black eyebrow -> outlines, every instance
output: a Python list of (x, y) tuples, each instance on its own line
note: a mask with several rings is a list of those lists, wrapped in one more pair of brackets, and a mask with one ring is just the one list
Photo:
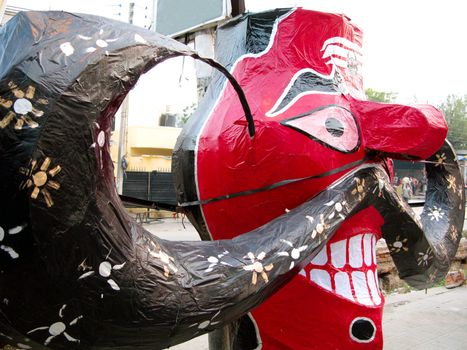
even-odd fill
[(317, 93), (335, 93), (339, 92), (337, 79), (331, 78), (325, 78), (311, 71), (307, 71), (300, 74), (294, 81), (292, 85), (288, 90), (286, 94), (282, 99), (279, 104), (274, 110), (269, 113), (273, 114), (276, 113), (287, 106), (295, 97), (304, 92)]

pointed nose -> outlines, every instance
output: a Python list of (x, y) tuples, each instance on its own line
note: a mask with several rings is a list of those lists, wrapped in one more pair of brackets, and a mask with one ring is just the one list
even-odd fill
[(430, 105), (421, 105), (411, 106), (395, 104), (387, 104), (369, 101), (351, 100), (352, 111), (356, 116), (359, 121), (362, 133), (362, 143), (367, 151), (376, 151), (392, 158), (401, 159), (425, 159), (434, 154), (443, 144), (447, 134), (448, 128), (442, 112)]

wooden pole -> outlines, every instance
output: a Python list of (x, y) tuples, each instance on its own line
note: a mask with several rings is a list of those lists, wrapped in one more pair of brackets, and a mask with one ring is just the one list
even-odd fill
[[(129, 95), (127, 95), (124, 100), (122, 104), (121, 119), (120, 124), (119, 145), (118, 150), (117, 173), (117, 194), (123, 194), (123, 189), (124, 171), (127, 169), (123, 169), (123, 158), (126, 157), (127, 149), (127, 139), (128, 125), (129, 103)], [(129, 16), (128, 21), (131, 25), (133, 23), (134, 9), (135, 2), (131, 2), (129, 5)]]

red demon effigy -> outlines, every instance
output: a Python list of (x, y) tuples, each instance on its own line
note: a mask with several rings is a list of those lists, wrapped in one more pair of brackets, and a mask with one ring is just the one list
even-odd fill
[[(447, 127), (441, 112), (431, 106), (406, 106), (365, 101), (361, 72), (362, 50), (362, 32), (346, 16), (296, 9), (285, 9), (256, 14), (248, 14), (225, 25), (217, 31), (217, 60), (230, 70), (244, 91), (253, 114), (255, 135), (248, 136), (241, 106), (232, 89), (220, 75), (214, 78), (210, 94), (185, 129), (175, 152), (175, 166), (181, 203), (189, 209), (193, 221), (204, 239), (226, 239), (259, 227), (314, 197), (331, 185), (353, 175), (355, 180), (348, 189), (350, 195), (366, 202), (365, 208), (352, 216), (345, 214), (346, 203), (331, 200), (313, 204), (334, 208), (330, 215), (308, 217), (313, 236), (321, 242), (320, 248), (315, 251), (309, 264), (298, 266), (295, 261), (302, 253), (300, 247), (287, 242), (280, 255), (289, 260), (292, 269), (301, 269), (298, 277), (251, 313), (257, 325), (257, 344), (262, 343), (262, 349), (382, 349), (381, 321), (384, 298), (379, 289), (375, 251), (375, 242), (384, 236), (402, 278), (414, 287), (423, 288), (444, 275), (457, 245), (464, 211), (462, 181), (453, 165), (455, 158), (451, 148), (445, 142)], [(414, 216), (411, 209), (390, 190), (391, 159), (431, 159), (426, 166), (430, 183), (421, 224)], [(358, 170), (378, 169), (378, 188), (368, 191), (365, 179), (358, 176)], [(340, 216), (345, 221), (330, 239), (320, 238), (329, 225)]]
[[(16, 15), (0, 30), (0, 284), (0, 347), (31, 349), (155, 350), (168, 347), (229, 325), (233, 349), (377, 349), (382, 347), (381, 318), (383, 298), (379, 290), (374, 247), (378, 238), (385, 237), (401, 277), (416, 288), (424, 288), (444, 277), (458, 246), (464, 213), (463, 181), (452, 149), (446, 139), (447, 128), (442, 114), (433, 107), (380, 104), (363, 100), (361, 74), (361, 33), (346, 17), (294, 8), (240, 16), (218, 29), (217, 60), (205, 59), (186, 46), (151, 31), (101, 17), (60, 12), (29, 12)], [(176, 146), (173, 164), (180, 209), (185, 210), (204, 241), (175, 242), (161, 239), (148, 232), (128, 214), (116, 192), (109, 140), (115, 112), (140, 76), (160, 62), (176, 56), (189, 56), (207, 63), (218, 70), (201, 105), (184, 128)], [(391, 187), (391, 158), (425, 160), (428, 183), (425, 207), (419, 219)]]

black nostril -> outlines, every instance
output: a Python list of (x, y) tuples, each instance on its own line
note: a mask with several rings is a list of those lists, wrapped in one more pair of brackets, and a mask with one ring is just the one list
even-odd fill
[(336, 137), (341, 137), (344, 133), (344, 126), (341, 121), (335, 118), (331, 117), (326, 119), (325, 126), (327, 131), (332, 135)]
[(370, 342), (375, 338), (376, 328), (374, 324), (370, 319), (366, 318), (357, 318), (352, 321), (350, 328), (350, 335), (353, 340), (357, 342), (366, 343)]

